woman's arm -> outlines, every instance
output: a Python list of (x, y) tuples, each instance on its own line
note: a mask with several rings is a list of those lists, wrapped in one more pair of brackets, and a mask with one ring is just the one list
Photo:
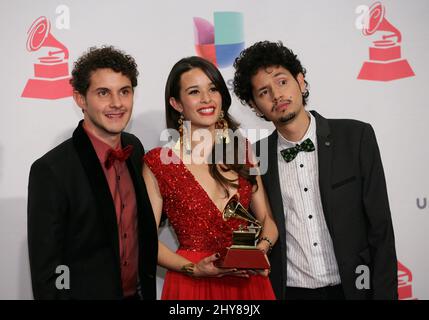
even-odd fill
[(260, 176), (257, 176), (256, 178), (258, 186), (258, 190), (254, 192), (252, 196), (251, 207), (252, 211), (255, 215), (257, 220), (262, 223), (262, 231), (260, 235), (261, 240), (258, 244), (257, 247), (264, 251), (266, 253), (268, 253), (273, 245), (274, 245), (278, 238), (278, 230), (274, 221), (269, 202)]
[[(203, 259), (196, 264), (193, 263), (187, 259), (169, 249), (169, 248), (159, 240), (158, 261), (159, 265), (173, 271), (182, 272), (195, 277), (211, 277), (209, 276), (219, 277), (233, 272), (237, 275), (241, 275), (243, 273), (232, 269), (221, 269), (216, 267), (213, 262), (217, 260), (219, 257), (217, 253)], [(155, 217), (156, 223), (158, 229), (160, 223), (163, 205), (163, 201), (157, 180), (153, 173), (147, 165), (144, 165), (143, 170), (143, 176), (149, 197)]]

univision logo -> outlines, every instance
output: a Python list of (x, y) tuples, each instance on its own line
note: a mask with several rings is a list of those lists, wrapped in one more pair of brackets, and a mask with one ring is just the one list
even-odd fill
[(425, 196), (423, 199), (417, 198), (416, 201), (417, 207), (420, 209), (426, 209), (428, 207), (427, 204), (427, 199)]
[(231, 66), (235, 59), (244, 48), (243, 23), (243, 17), (242, 13), (236, 12), (214, 12), (214, 25), (205, 19), (198, 17), (193, 18), (194, 24), (195, 46), (197, 55), (210, 61), (220, 68), (225, 68)]

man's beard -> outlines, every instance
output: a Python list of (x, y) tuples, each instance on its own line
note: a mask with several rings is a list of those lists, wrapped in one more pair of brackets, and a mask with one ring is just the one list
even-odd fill
[(296, 113), (294, 112), (292, 112), (280, 118), (279, 120), (281, 123), (286, 124), (290, 122), (296, 117)]

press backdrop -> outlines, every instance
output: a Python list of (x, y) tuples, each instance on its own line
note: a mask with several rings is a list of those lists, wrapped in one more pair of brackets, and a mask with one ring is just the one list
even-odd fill
[[(429, 246), (427, 238), (429, 226), (428, 124), (429, 111), (426, 97), (429, 87), (429, 32), (427, 26), (429, 19), (429, 2), (425, 0), (386, 0), (378, 4), (366, 0), (283, 1), (231, 0), (204, 1), (198, 0), (123, 1), (103, 0), (47, 0), (41, 1), (18, 0), (0, 2), (0, 79), (1, 93), (0, 140), (0, 299), (32, 299), (27, 247), (26, 209), (28, 176), (32, 162), (70, 136), (82, 114), (71, 98), (67, 80), (73, 63), (89, 46), (111, 44), (135, 56), (141, 74), (136, 92), (133, 117), (127, 130), (137, 135), (148, 149), (159, 145), (159, 135), (164, 126), (163, 96), (166, 78), (173, 64), (182, 57), (201, 53), (201, 45), (210, 46), (214, 55), (202, 54), (207, 58), (215, 59), (230, 88), (233, 75), (231, 64), (238, 50), (260, 40), (282, 41), (296, 52), (307, 69), (310, 93), (309, 110), (315, 109), (326, 117), (358, 119), (372, 124), (376, 132), (384, 165), (394, 225), (398, 258), (400, 262), (400, 297), (406, 299), (429, 299)], [(274, 128), (258, 118), (234, 98), (231, 112), (241, 123), (243, 128)], [(174, 248), (178, 245), (168, 227), (161, 232), (161, 238)], [(162, 287), (164, 270), (158, 271), (158, 292)], [(365, 18), (368, 12), (372, 17), (368, 22)], [(50, 27), (44, 34), (41, 26)]]

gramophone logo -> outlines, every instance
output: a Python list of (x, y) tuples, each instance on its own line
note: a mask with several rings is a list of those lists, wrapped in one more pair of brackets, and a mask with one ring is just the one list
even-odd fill
[(68, 64), (69, 53), (67, 48), (52, 35), (50, 31), (50, 22), (46, 17), (42, 16), (33, 22), (28, 31), (27, 46), (27, 50), (31, 52), (39, 50), (44, 47), (53, 48), (59, 50), (48, 51), (46, 56), (39, 57), (37, 63), (34, 63), (34, 77), (29, 79), (22, 93), (21, 97), (44, 99), (57, 99), (72, 96), (72, 89), (69, 83), (70, 78)]
[(362, 30), (364, 36), (368, 36), (380, 31), (386, 31), (379, 40), (373, 41), (373, 45), (369, 48), (369, 61), (364, 62), (357, 79), (365, 80), (384, 81), (398, 80), (402, 78), (411, 77), (415, 75), (411, 67), (406, 59), (401, 58), (401, 44), (402, 36), (399, 30), (389, 23), (385, 16), (385, 7), (379, 2), (375, 2), (370, 8), (365, 19), (366, 23)]
[(398, 260), (398, 295), (400, 300), (413, 300), (417, 299), (413, 297), (412, 288), (412, 275), (411, 271), (407, 268), (400, 262)]
[(232, 65), (235, 59), (244, 48), (243, 23), (243, 17), (242, 13), (236, 12), (214, 12), (214, 25), (205, 19), (198, 17), (193, 17), (194, 23), (195, 47), (198, 56), (202, 57), (210, 61), (220, 68), (228, 67)]

